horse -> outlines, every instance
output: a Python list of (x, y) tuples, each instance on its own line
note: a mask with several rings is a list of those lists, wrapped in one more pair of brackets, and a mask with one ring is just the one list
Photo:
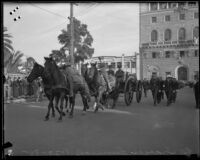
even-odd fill
[[(45, 70), (50, 73), (53, 83), (53, 88), (57, 90), (57, 93), (55, 93), (56, 98), (57, 96), (56, 106), (57, 108), (59, 99), (60, 99), (61, 103), (60, 104), (61, 113), (63, 109), (63, 95), (66, 94), (68, 95), (69, 93), (69, 85), (67, 77), (69, 74), (65, 71), (63, 71), (61, 72), (53, 59), (45, 57)], [(89, 93), (87, 93), (87, 86), (83, 83), (85, 85), (79, 84), (78, 84), (73, 85), (73, 90), (74, 94), (70, 101), (71, 101), (71, 107), (70, 105), (71, 110), (69, 116), (71, 119), (73, 116), (73, 114), (75, 102), (75, 97), (78, 91), (80, 91), (80, 92), (84, 106), (83, 111), (84, 114), (89, 107), (87, 102), (90, 97), (88, 97)], [(62, 114), (60, 114), (60, 116), (59, 120), (62, 119)], [(73, 84), (74, 84), (74, 80), (73, 79)], [(83, 78), (82, 79), (83, 81)]]
[(115, 105), (116, 99), (115, 97), (117, 97), (114, 89), (109, 93), (107, 93), (107, 85), (104, 79), (101, 75), (96, 66), (96, 63), (92, 63), (94, 64), (91, 64), (91, 68), (87, 69), (88, 64), (83, 65), (82, 68), (82, 74), (84, 77), (89, 87), (91, 96), (94, 96), (95, 98), (95, 107), (96, 105), (94, 112), (97, 112), (99, 107), (100, 108), (103, 110), (105, 108), (101, 105), (109, 105), (107, 104), (107, 100), (108, 98), (112, 98), (114, 100), (112, 108)]
[[(53, 84), (50, 76), (49, 73), (45, 72), (44, 67), (36, 62), (35, 61), (33, 68), (27, 78), (27, 81), (30, 83), (34, 80), (38, 78), (39, 77), (41, 77), (43, 82), (44, 88), (44, 92), (47, 97), (49, 101), (50, 102), (51, 102), (51, 98), (53, 102), (53, 98), (54, 99), (52, 91), (53, 91), (52, 88)], [(53, 105), (53, 104), (54, 103), (49, 103), (48, 107), (48, 111), (45, 117), (45, 120), (48, 120), (49, 118), (50, 111), (52, 108), (52, 117), (55, 117), (55, 111)], [(65, 96), (66, 104), (65, 108), (68, 110), (67, 107), (68, 98), (69, 97)], [(64, 112), (63, 115), (65, 115)]]
[(160, 103), (162, 96), (162, 80), (157, 77), (153, 78), (151, 78), (150, 82), (150, 86), (152, 93), (154, 105), (155, 106)]

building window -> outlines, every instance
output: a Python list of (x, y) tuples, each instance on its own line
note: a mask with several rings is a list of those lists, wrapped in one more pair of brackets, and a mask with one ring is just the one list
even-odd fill
[(150, 3), (150, 10), (153, 11), (158, 10), (158, 6), (157, 3)]
[(124, 65), (125, 68), (130, 68), (130, 62), (126, 62), (124, 63), (125, 67)]
[(166, 15), (165, 18), (166, 23), (168, 21), (170, 21), (170, 15)]
[(167, 9), (167, 3), (160, 3), (160, 9)]
[(152, 23), (156, 23), (157, 21), (157, 17), (152, 17)]
[(131, 67), (134, 68), (136, 68), (136, 62), (131, 61), (133, 62), (131, 62)]
[(114, 68), (115, 68), (115, 62), (111, 62), (111, 67)]
[(199, 56), (199, 50), (195, 50), (194, 53), (195, 53), (194, 56), (197, 57)]
[(182, 12), (179, 16), (180, 21), (181, 20), (185, 20), (185, 14), (183, 13)]
[(186, 33), (185, 28), (180, 28), (179, 31), (179, 38), (177, 39), (181, 40), (185, 40), (186, 38)]
[(156, 58), (157, 56), (156, 57), (157, 53), (156, 52), (152, 52), (152, 58)]
[(186, 6), (186, 2), (180, 2), (179, 4), (178, 2), (178, 7), (185, 7)]
[(168, 3), (169, 8), (176, 8), (177, 7), (177, 3), (170, 3), (172, 2)]
[(152, 42), (156, 42), (158, 39), (158, 35), (156, 30), (153, 30), (151, 33), (151, 40)]
[(170, 41), (171, 39), (171, 30), (170, 29), (166, 29), (165, 32), (164, 36), (165, 34), (165, 41)]
[(143, 58), (147, 58), (147, 53), (143, 53)]
[(180, 51), (180, 57), (185, 57), (185, 51)]
[(167, 75), (171, 75), (171, 72), (165, 72), (166, 74), (166, 78), (167, 76)]
[(196, 2), (188, 2), (188, 6), (196, 6)]
[(199, 27), (195, 27), (193, 30), (193, 39), (198, 38), (199, 38)]
[(170, 51), (166, 51), (165, 54), (165, 58), (170, 58)]
[(199, 17), (199, 12), (194, 12), (194, 19), (198, 19)]
[(122, 62), (117, 62), (117, 67), (120, 66), (122, 66)]

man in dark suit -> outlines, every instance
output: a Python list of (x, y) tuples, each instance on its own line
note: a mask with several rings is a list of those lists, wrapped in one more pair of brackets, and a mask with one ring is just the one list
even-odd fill
[(107, 71), (108, 75), (110, 75), (115, 76), (115, 74), (113, 70), (112, 71), (112, 67), (113, 66), (109, 65), (109, 70)]

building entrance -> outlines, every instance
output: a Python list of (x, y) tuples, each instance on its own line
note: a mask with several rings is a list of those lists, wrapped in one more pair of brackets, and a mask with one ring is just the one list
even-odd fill
[(184, 81), (188, 80), (187, 76), (188, 78), (188, 72), (186, 67), (182, 66), (183, 67), (178, 68), (178, 80), (186, 80)]

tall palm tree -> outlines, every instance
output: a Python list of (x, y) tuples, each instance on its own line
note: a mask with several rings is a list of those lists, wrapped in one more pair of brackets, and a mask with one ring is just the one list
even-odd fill
[(6, 27), (4, 27), (4, 32), (3, 30), (4, 34), (3, 36), (4, 40), (4, 63), (8, 63), (7, 62), (12, 55), (13, 55), (14, 51), (14, 50), (12, 46), (12, 41), (9, 39), (13, 37), (8, 33), (5, 33), (8, 31)]
[(12, 54), (8, 61), (7, 66), (7, 72), (10, 73), (18, 73), (19, 71), (18, 67), (21, 66), (21, 58), (22, 58), (24, 54), (20, 51), (16, 51), (13, 55)]

